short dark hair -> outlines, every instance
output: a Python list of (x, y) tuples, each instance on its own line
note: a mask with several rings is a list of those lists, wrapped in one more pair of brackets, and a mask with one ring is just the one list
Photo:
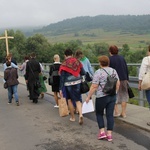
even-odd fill
[(29, 56), (27, 54), (24, 58), (24, 60), (29, 60)]
[(109, 47), (109, 51), (110, 53), (116, 55), (114, 54), (118, 54), (118, 47), (114, 45), (113, 45)]
[(71, 49), (66, 49), (64, 53), (66, 56), (70, 56), (74, 54), (73, 53)]
[(110, 63), (108, 56), (103, 55), (98, 58), (98, 59), (102, 67), (103, 66), (109, 66), (109, 61)]
[(75, 57), (77, 57), (77, 58), (81, 55), (83, 54), (81, 50), (77, 50), (75, 53)]
[(33, 58), (37, 57), (36, 56), (36, 54), (34, 52), (29, 55)]

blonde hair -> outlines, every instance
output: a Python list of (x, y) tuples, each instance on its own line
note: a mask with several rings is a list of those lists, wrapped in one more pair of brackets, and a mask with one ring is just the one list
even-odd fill
[(60, 58), (58, 54), (55, 54), (54, 57), (54, 61), (57, 61), (55, 60), (60, 61)]

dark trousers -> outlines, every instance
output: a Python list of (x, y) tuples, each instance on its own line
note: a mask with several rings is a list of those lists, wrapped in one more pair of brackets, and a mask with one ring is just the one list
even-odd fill
[(149, 109), (150, 107), (150, 90), (147, 90), (145, 91), (147, 100), (149, 104)]
[(37, 100), (39, 96), (39, 94), (38, 89), (35, 88), (33, 83), (29, 83), (28, 85), (29, 91), (30, 99), (34, 101), (38, 101)]
[(112, 132), (114, 125), (114, 118), (113, 116), (114, 108), (116, 100), (116, 95), (114, 96), (106, 96), (98, 98), (96, 98), (95, 106), (96, 110), (95, 109), (96, 113), (97, 121), (99, 128), (100, 129), (105, 127), (104, 120), (104, 111), (106, 108), (106, 112), (107, 126), (107, 130), (111, 130)]

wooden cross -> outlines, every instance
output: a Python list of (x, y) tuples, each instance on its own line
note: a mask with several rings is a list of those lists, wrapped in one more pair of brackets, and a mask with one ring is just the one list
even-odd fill
[(4, 37), (0, 37), (0, 39), (5, 39), (6, 43), (6, 51), (8, 57), (9, 52), (8, 43), (8, 39), (13, 39), (15, 38), (7, 35), (7, 30), (5, 30), (5, 36)]

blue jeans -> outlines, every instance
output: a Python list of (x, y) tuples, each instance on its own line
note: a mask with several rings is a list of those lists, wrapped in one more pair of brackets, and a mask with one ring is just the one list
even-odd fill
[(14, 86), (9, 86), (8, 89), (8, 98), (9, 102), (12, 102), (12, 97), (14, 93), (14, 95), (15, 101), (18, 102), (18, 94), (17, 89), (18, 85), (12, 85)]
[(98, 98), (96, 98), (95, 106), (96, 110), (94, 111), (96, 111), (96, 115), (99, 128), (99, 129), (104, 128), (105, 128), (104, 121), (104, 109), (106, 109), (106, 113), (107, 125), (107, 130), (111, 130), (112, 132), (114, 125), (114, 118), (113, 116), (114, 108), (116, 101), (116, 95), (112, 96), (106, 96)]
[(147, 90), (145, 91), (147, 100), (149, 104), (150, 107), (150, 90)]

